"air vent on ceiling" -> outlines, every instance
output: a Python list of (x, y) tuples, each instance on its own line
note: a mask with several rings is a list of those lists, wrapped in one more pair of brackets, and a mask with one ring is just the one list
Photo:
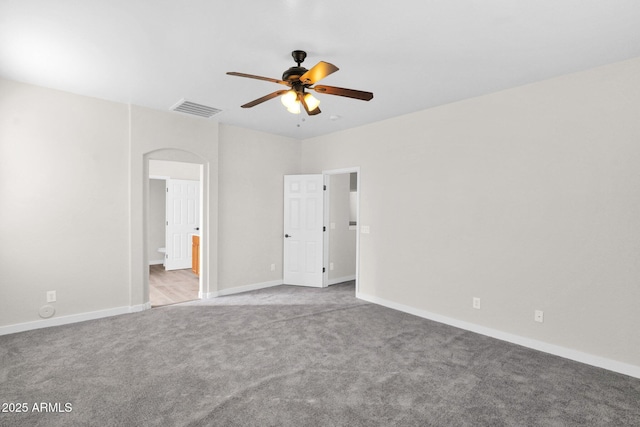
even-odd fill
[(220, 113), (222, 110), (207, 106), (195, 103), (188, 101), (182, 100), (172, 107), (171, 110), (187, 114), (194, 115), (202, 117), (209, 118), (216, 114)]

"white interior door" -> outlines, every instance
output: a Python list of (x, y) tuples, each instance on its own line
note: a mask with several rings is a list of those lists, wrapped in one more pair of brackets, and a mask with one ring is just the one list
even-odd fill
[(199, 215), (200, 209), (199, 204), (200, 198), (199, 181), (166, 179), (166, 239), (165, 270), (171, 270), (192, 268), (192, 253), (191, 235), (199, 233), (200, 221)]
[(285, 175), (284, 180), (284, 257), (283, 276), (284, 284), (323, 287), (323, 175), (319, 174), (315, 175)]

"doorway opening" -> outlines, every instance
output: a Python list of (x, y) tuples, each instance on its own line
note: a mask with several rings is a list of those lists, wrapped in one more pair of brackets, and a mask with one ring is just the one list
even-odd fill
[(202, 231), (202, 165), (191, 163), (150, 159), (148, 165), (148, 193), (146, 241), (148, 268), (149, 300), (151, 307), (156, 307), (194, 300), (201, 295), (202, 284), (200, 270), (200, 235)]
[(360, 210), (359, 206), (360, 172), (358, 167), (323, 171), (324, 180), (326, 187), (324, 205), (324, 221), (327, 231), (324, 235), (324, 264), (326, 268), (323, 286), (327, 286), (354, 281), (356, 294), (359, 289), (358, 277), (359, 265), (359, 234), (358, 230)]

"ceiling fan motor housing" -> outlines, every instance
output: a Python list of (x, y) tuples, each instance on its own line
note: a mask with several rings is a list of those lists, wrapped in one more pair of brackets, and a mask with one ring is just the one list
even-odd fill
[(296, 67), (292, 67), (285, 71), (282, 76), (282, 80), (289, 82), (294, 82), (298, 80), (302, 75), (308, 71), (307, 69), (303, 67), (298, 66)]
[(282, 80), (293, 83), (298, 80), (302, 75), (308, 71), (306, 68), (299, 66), (305, 59), (307, 55), (306, 51), (299, 50), (294, 50), (291, 54), (294, 60), (297, 64), (297, 67), (292, 67), (285, 71), (282, 76)]

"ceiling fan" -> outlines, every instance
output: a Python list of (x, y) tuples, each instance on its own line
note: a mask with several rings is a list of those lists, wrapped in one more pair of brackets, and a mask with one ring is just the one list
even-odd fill
[(250, 108), (281, 95), (281, 101), (291, 113), (299, 114), (301, 104), (308, 115), (320, 114), (319, 101), (305, 90), (311, 89), (323, 94), (334, 95), (368, 101), (373, 98), (373, 93), (369, 92), (323, 85), (315, 85), (318, 81), (339, 70), (335, 65), (321, 61), (309, 70), (300, 65), (308, 54), (304, 51), (296, 50), (292, 52), (292, 57), (298, 66), (291, 67), (282, 74), (282, 80), (236, 72), (227, 72), (228, 75), (251, 78), (280, 84), (291, 88), (287, 90), (279, 90), (247, 103), (240, 107), (245, 108)]

